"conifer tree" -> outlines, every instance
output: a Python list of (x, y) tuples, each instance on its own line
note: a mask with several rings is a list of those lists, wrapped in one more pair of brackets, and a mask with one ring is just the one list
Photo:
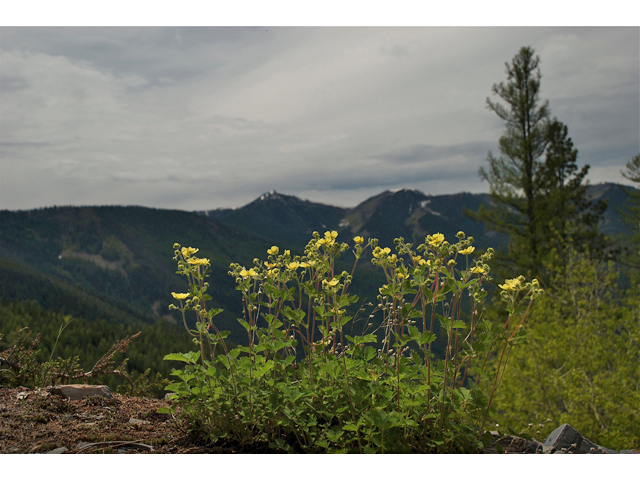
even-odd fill
[(547, 138), (548, 142), (545, 160), (538, 169), (535, 184), (538, 196), (536, 216), (540, 221), (538, 245), (545, 245), (545, 255), (552, 247), (562, 251), (569, 244), (580, 253), (588, 252), (592, 255), (602, 256), (606, 246), (606, 237), (598, 231), (598, 225), (607, 207), (606, 201), (592, 201), (588, 199), (587, 192), (588, 181), (586, 179), (590, 166), (585, 164), (579, 172), (576, 162), (578, 153), (568, 135), (568, 127), (554, 118), (547, 126)]
[[(629, 205), (628, 209), (620, 212), (623, 220), (628, 226), (630, 230), (630, 235), (626, 240), (629, 245), (628, 252), (622, 262), (636, 269), (640, 269), (640, 190), (631, 190), (628, 192), (629, 200), (628, 198)], [(621, 172), (624, 177), (640, 185), (640, 153), (630, 160), (626, 165), (626, 171)]]
[(590, 166), (585, 166), (578, 172), (576, 163), (577, 151), (568, 135), (568, 128), (556, 119), (550, 121), (548, 101), (540, 101), (540, 61), (531, 47), (523, 47), (510, 63), (506, 63), (507, 83), (494, 84), (491, 91), (507, 104), (487, 100), (487, 107), (505, 121), (506, 131), (499, 141), (500, 156), (496, 157), (490, 151), (487, 159), (489, 166), (478, 171), (481, 179), (489, 183), (491, 207), (482, 207), (471, 216), (486, 223), (489, 229), (507, 234), (510, 238), (506, 267), (538, 277), (542, 276), (542, 261), (558, 238), (565, 239), (576, 236), (575, 243), (603, 243), (597, 232), (597, 223), (607, 205), (595, 205), (587, 200), (585, 178)]

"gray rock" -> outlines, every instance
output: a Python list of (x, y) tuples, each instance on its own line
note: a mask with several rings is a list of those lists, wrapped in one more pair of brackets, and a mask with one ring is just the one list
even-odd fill
[(543, 442), (543, 447), (552, 447), (555, 449), (554, 453), (603, 454), (618, 454), (617, 451), (600, 446), (583, 437), (577, 430), (568, 424), (563, 424), (552, 432)]
[(49, 454), (60, 454), (64, 453), (68, 451), (68, 448), (64, 447), (59, 447), (57, 448), (52, 450), (46, 453)]
[(151, 424), (151, 422), (149, 421), (139, 419), (131, 417), (129, 421), (130, 424), (140, 425)]
[(71, 400), (79, 400), (87, 396), (99, 396), (110, 400), (113, 396), (109, 388), (105, 385), (90, 385), (78, 384), (76, 385), (62, 385), (49, 388), (49, 393), (62, 396), (63, 398)]

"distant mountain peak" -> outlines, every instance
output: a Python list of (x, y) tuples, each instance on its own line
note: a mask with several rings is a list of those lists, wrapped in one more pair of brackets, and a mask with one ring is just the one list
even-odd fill
[(416, 189), (406, 188), (397, 188), (395, 189), (387, 190), (392, 194), (404, 193), (417, 194), (423, 196), (430, 196)]
[(279, 199), (283, 198), (283, 196), (274, 190), (265, 193), (260, 196), (257, 200), (260, 201), (264, 201), (270, 199)]

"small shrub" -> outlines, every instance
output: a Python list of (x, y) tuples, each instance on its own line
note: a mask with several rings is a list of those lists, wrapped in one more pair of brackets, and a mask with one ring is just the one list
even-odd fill
[[(510, 348), (522, 338), (521, 328), (533, 299), (541, 293), (536, 280), (526, 284), (522, 276), (500, 285), (507, 312), (504, 318), (491, 322), (483, 308), (492, 250), (475, 257), (471, 239), (459, 232), (456, 244), (448, 243), (440, 233), (428, 237), (417, 248), (398, 237), (394, 250), (380, 247), (376, 239), (353, 238), (355, 261), (351, 273), (336, 271), (336, 259), (351, 248), (347, 243), (338, 243), (336, 231), (313, 235), (302, 256), (272, 246), (265, 261), (255, 259), (251, 268), (231, 263), (230, 272), (243, 296), (241, 324), (247, 334), (247, 344), (228, 350), (224, 341), (230, 332), (217, 330), (214, 319), (220, 310), (207, 307), (209, 285), (205, 280), (210, 261), (196, 256), (198, 249), (174, 245), (179, 274), (187, 276), (190, 291), (172, 294), (180, 306), (169, 306), (182, 312), (184, 324), (198, 347), (197, 351), (168, 354), (164, 360), (182, 361), (186, 366), (171, 373), (179, 379), (167, 388), (174, 393), (173, 412), (179, 404), (193, 428), (205, 433), (212, 441), (225, 439), (242, 444), (267, 441), (270, 447), (290, 452), (474, 452), (489, 441), (484, 431), (493, 396), (501, 380)], [(356, 266), (366, 249), (370, 249), (371, 262), (385, 272), (387, 282), (379, 288), (378, 304), (356, 308), (360, 299), (348, 293)], [(440, 334), (447, 340), (442, 359), (432, 353), (432, 345)], [(363, 327), (360, 335), (347, 335), (347, 325), (362, 321)], [(196, 313), (196, 329), (188, 330), (185, 312)]]
[[(80, 358), (76, 356), (65, 359), (59, 357), (54, 360), (53, 355), (60, 335), (68, 323), (67, 319), (60, 328), (57, 338), (48, 360), (44, 362), (39, 361), (38, 357), (40, 352), (37, 347), (40, 340), (40, 333), (33, 337), (30, 329), (26, 327), (18, 331), (17, 338), (9, 348), (0, 352), (0, 384), (12, 387), (22, 386), (30, 388), (44, 387), (58, 383), (67, 383), (74, 380), (92, 378), (98, 378), (112, 374), (118, 375), (128, 380), (131, 394), (135, 391), (142, 393), (152, 387), (162, 385), (162, 377), (157, 377), (154, 383), (144, 382), (139, 377), (136, 384), (130, 379), (125, 367), (128, 360), (125, 358), (119, 366), (115, 367), (115, 357), (117, 353), (125, 354), (131, 341), (140, 335), (140, 331), (114, 343), (110, 349), (96, 362), (92, 369), (86, 372), (80, 367)], [(0, 333), (0, 341), (4, 337)]]

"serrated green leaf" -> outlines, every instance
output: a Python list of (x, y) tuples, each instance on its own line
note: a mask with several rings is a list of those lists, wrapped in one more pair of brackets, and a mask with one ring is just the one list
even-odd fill
[(180, 361), (191, 364), (195, 364), (200, 357), (200, 351), (195, 352), (179, 353), (171, 353), (164, 356), (163, 359), (169, 361)]

